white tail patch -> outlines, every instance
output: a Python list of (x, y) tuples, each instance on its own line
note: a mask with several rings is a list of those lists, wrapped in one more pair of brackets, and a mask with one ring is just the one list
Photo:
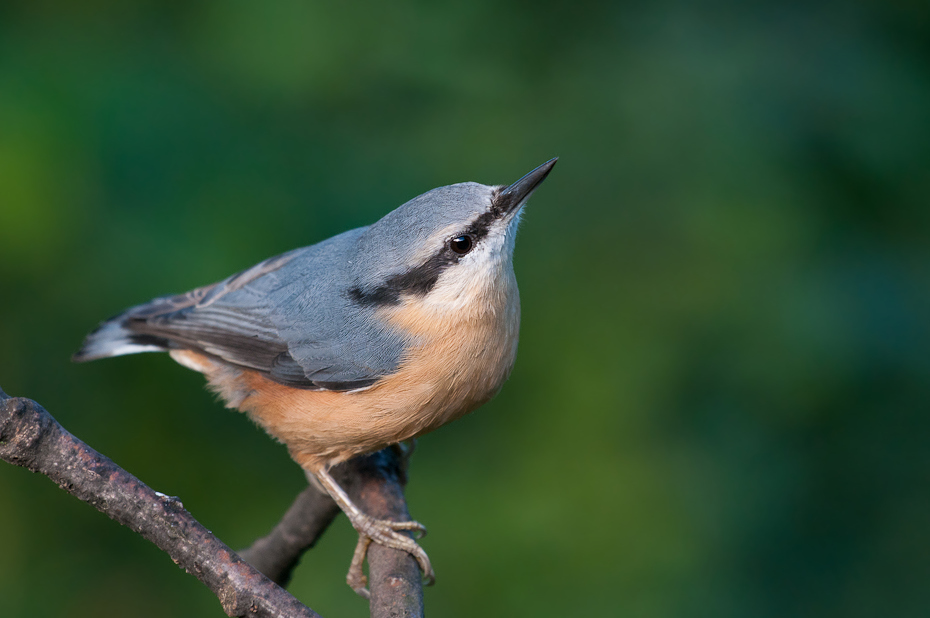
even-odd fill
[(159, 352), (164, 351), (164, 348), (154, 345), (144, 345), (129, 343), (122, 343), (106, 350), (105, 356), (116, 356), (147, 352)]
[(74, 355), (73, 359), (78, 362), (82, 362), (104, 358), (139, 353), (165, 351), (164, 347), (148, 343), (136, 343), (132, 342), (133, 334), (117, 322), (109, 322), (102, 325), (87, 337), (81, 350)]

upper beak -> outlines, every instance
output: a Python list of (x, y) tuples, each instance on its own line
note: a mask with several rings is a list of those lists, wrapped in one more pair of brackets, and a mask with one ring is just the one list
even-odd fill
[(557, 156), (531, 171), (514, 183), (502, 190), (495, 199), (494, 205), (503, 215), (517, 210), (530, 196), (538, 185), (545, 179), (558, 160)]

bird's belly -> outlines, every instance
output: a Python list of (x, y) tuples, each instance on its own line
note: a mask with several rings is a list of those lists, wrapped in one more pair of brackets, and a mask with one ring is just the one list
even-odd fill
[(361, 453), (372, 451), (392, 443), (423, 435), (475, 409), (495, 395), (509, 374), (515, 357), (516, 339), (512, 342), (502, 341), (498, 349), (478, 353), (474, 350), (464, 358), (451, 349), (417, 350), (398, 371), (366, 389), (352, 392), (314, 391), (296, 389), (278, 384), (255, 372), (243, 372), (241, 379), (249, 393), (238, 406), (273, 436), (288, 446), (295, 459), (306, 468), (327, 467)]
[[(347, 392), (301, 390), (281, 385), (256, 372), (242, 371), (229, 389), (211, 379), (211, 384), (231, 405), (245, 411), (271, 435), (288, 446), (293, 457), (307, 469), (327, 467), (356, 455), (427, 433), (474, 410), (494, 396), (508, 377), (516, 356), (519, 320), (519, 306), (508, 319), (459, 325), (448, 337), (424, 337), (425, 342), (408, 350), (399, 370), (365, 389)], [(224, 390), (246, 394), (237, 401), (225, 395)]]

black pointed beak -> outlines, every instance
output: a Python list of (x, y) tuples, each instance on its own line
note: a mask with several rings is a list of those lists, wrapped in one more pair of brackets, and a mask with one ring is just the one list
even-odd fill
[(528, 199), (537, 186), (545, 179), (558, 160), (557, 156), (531, 171), (514, 183), (502, 190), (494, 200), (494, 208), (502, 215), (513, 212)]

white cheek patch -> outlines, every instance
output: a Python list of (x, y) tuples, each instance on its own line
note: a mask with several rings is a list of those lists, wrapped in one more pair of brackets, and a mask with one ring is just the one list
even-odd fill
[(424, 304), (443, 310), (462, 310), (469, 307), (480, 309), (495, 295), (495, 287), (498, 283), (503, 269), (509, 266), (513, 244), (513, 234), (508, 226), (505, 230), (493, 231), (479, 242), (475, 249), (441, 274), (436, 284), (424, 300)]
[(513, 251), (517, 241), (517, 228), (520, 227), (520, 220), (523, 216), (523, 207), (522, 205), (504, 229), (501, 252), (506, 255), (509, 260), (513, 255)]

